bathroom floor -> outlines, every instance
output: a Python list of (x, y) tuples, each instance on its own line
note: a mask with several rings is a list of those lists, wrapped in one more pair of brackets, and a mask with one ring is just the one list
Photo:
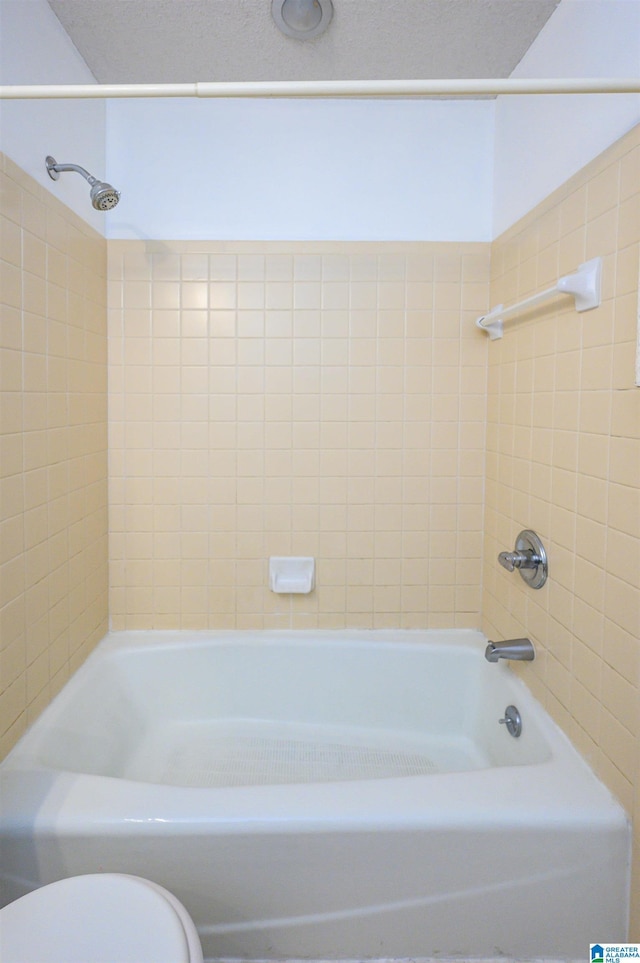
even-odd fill
[[(586, 944), (585, 959), (570, 960), (562, 959), (539, 959), (525, 960), (506, 957), (490, 958), (471, 958), (467, 959), (437, 958), (412, 958), (404, 960), (388, 959), (343, 961), (338, 963), (587, 963), (588, 959), (589, 944)], [(208, 959), (204, 963), (256, 963), (256, 961), (248, 960), (223, 961)], [(334, 961), (312, 960), (304, 963), (337, 963)], [(276, 963), (302, 963), (302, 961), (292, 960), (278, 961)]]

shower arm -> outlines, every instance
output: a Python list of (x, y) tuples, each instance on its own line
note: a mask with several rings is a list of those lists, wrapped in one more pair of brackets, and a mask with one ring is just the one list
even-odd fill
[(46, 168), (50, 177), (54, 180), (58, 180), (61, 172), (76, 172), (82, 175), (88, 182), (92, 186), (99, 183), (99, 179), (92, 175), (84, 168), (75, 164), (61, 164), (56, 162), (51, 156), (46, 158)]

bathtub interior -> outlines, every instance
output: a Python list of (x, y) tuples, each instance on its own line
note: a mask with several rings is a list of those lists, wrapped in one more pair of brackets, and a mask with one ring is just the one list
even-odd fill
[(507, 705), (518, 698), (518, 682), (504, 665), (489, 665), (483, 658), (484, 640), (480, 633), (457, 633), (454, 639), (443, 633), (435, 640), (405, 633), (362, 638), (356, 633), (314, 635), (312, 639), (300, 633), (195, 635), (177, 645), (171, 633), (109, 635), (7, 761), (12, 765), (31, 765), (148, 783), (193, 787), (223, 787), (384, 779), (545, 762), (551, 754), (533, 712), (527, 713), (521, 737), (515, 740), (499, 722)]

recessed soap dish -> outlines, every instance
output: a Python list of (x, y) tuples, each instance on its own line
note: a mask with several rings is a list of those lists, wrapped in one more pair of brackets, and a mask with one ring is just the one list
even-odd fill
[(304, 557), (287, 556), (283, 557), (269, 557), (269, 587), (274, 593), (283, 594), (309, 594), (315, 586), (315, 559), (311, 557)]

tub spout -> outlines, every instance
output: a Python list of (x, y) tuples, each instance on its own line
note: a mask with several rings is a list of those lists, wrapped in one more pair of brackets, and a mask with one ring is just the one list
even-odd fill
[(504, 659), (520, 661), (532, 661), (535, 657), (535, 651), (531, 640), (527, 638), (518, 638), (499, 642), (489, 641), (485, 651), (485, 658), (490, 662), (497, 663), (500, 658)]

